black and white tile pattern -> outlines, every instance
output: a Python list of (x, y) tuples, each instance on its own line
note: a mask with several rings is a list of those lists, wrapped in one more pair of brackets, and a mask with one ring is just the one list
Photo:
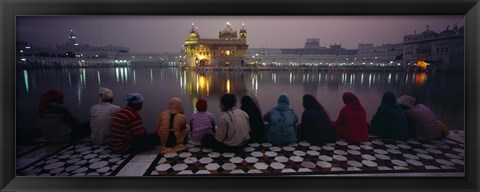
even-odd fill
[(186, 151), (157, 156), (144, 175), (149, 176), (196, 175), (266, 175), (264, 176), (299, 174), (314, 174), (321, 175), (325, 174), (392, 173), (439, 172), (464, 172), (464, 144), (445, 138), (428, 141), (419, 141), (412, 139), (405, 141), (398, 141), (375, 138), (371, 138), (369, 142), (355, 143), (349, 143), (341, 140), (336, 142), (318, 146), (303, 142), (286, 146), (274, 146), (269, 143), (252, 143), (241, 152), (237, 153), (220, 153), (198, 146), (190, 146)]
[(135, 154), (130, 154), (122, 155), (113, 153), (110, 149), (108, 145), (98, 145), (90, 143), (77, 143), (66, 148), (57, 153), (51, 155), (35, 162), (28, 166), (17, 171), (17, 175), (22, 176), (104, 176), (115, 175)]
[(372, 175), (392, 174), (401, 176), (416, 175), (435, 176), (464, 175), (464, 136), (463, 131), (456, 132), (452, 131), (447, 138), (428, 141), (418, 141), (413, 139), (404, 141), (397, 141), (371, 138), (369, 142), (359, 143), (350, 143), (343, 141), (318, 146), (303, 142), (286, 146), (276, 146), (269, 143), (252, 143), (241, 152), (237, 153), (219, 153), (207, 148), (199, 146), (188, 146), (188, 150), (161, 156), (158, 149), (138, 154), (122, 155), (113, 153), (108, 146), (95, 145), (87, 141), (81, 141), (75, 144), (58, 145), (51, 145), (41, 142), (34, 142), (17, 146), (17, 176), (152, 176), (210, 175), (259, 175), (263, 176), (286, 175)]

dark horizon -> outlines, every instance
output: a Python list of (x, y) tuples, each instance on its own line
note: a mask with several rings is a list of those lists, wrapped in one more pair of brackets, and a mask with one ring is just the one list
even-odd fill
[(335, 44), (341, 44), (343, 48), (356, 49), (359, 43), (371, 43), (378, 45), (393, 43), (402, 43), (404, 34), (419, 34), (429, 29), (438, 33), (447, 29), (449, 25), (451, 30), (456, 23), (460, 27), (464, 26), (464, 15), (456, 16), (223, 16), (89, 16), (17, 16), (16, 21), (16, 40), (29, 42), (34, 47), (53, 47), (63, 44), (67, 41), (70, 30), (74, 31), (78, 43), (93, 46), (106, 46), (110, 44), (117, 46), (124, 46), (130, 48), (130, 52), (180, 52), (193, 22), (202, 38), (217, 38), (218, 32), (226, 27), (228, 21), (232, 27), (238, 32), (244, 23), (247, 30), (247, 43), (250, 48), (303, 48), (306, 38), (320, 38), (320, 46), (325, 47)]

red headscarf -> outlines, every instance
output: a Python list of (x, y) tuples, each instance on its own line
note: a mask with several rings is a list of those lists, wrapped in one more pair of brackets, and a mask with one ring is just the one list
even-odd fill
[(199, 99), (196, 104), (196, 107), (198, 111), (202, 112), (207, 110), (207, 104), (206, 100), (202, 99)]
[(45, 112), (45, 107), (46, 109), (47, 105), (53, 101), (59, 100), (63, 100), (64, 96), (62, 91), (54, 89), (51, 89), (42, 94), (38, 108), (37, 114), (41, 115), (42, 114)]
[(349, 92), (345, 92), (343, 95), (343, 101), (346, 106), (350, 108), (357, 109), (362, 107), (362, 106), (359, 100), (353, 93)]
[(366, 118), (366, 112), (360, 103), (358, 99), (354, 94), (350, 92), (343, 93), (343, 100), (346, 106), (342, 108), (337, 119), (335, 123), (336, 130), (338, 137), (344, 140), (348, 141), (361, 142), (368, 141), (368, 132)]

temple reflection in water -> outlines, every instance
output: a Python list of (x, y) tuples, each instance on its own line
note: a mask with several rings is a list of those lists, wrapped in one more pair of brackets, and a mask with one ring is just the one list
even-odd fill
[(247, 91), (245, 75), (251, 76), (243, 73), (234, 72), (218, 73), (207, 72), (185, 71), (180, 72), (180, 85), (182, 92), (188, 96), (194, 106), (198, 99), (208, 97), (220, 98), (223, 94), (227, 93), (231, 93), (240, 96), (245, 95)]

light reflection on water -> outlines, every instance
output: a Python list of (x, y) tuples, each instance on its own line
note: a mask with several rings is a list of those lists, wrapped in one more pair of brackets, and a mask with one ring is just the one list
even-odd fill
[(127, 92), (139, 92), (143, 94), (146, 103), (140, 112), (147, 129), (151, 132), (160, 112), (165, 110), (171, 97), (178, 97), (183, 100), (185, 113), (188, 119), (194, 110), (194, 106), (199, 97), (208, 100), (208, 110), (218, 117), (221, 113), (219, 107), (219, 98), (225, 93), (230, 92), (236, 94), (239, 103), (241, 96), (251, 92), (256, 95), (261, 107), (261, 111), (265, 112), (275, 105), (279, 95), (284, 92), (289, 95), (291, 105), (300, 118), (303, 110), (301, 99), (305, 93), (313, 93), (327, 110), (331, 118), (335, 119), (343, 104), (341, 97), (344, 92), (350, 91), (357, 95), (366, 109), (368, 118), (371, 119), (379, 104), (383, 93), (388, 90), (394, 91), (398, 96), (405, 94), (412, 95), (432, 109), (438, 117), (442, 120), (452, 129), (463, 129), (464, 123), (464, 89), (463, 74), (435, 73), (373, 72), (299, 72), (277, 71), (241, 72), (204, 72), (180, 71), (175, 68), (140, 68), (117, 68), (53, 69), (19, 70), (17, 76), (17, 81), (25, 81), (17, 85), (17, 127), (33, 127), (36, 108), (41, 94), (48, 89), (54, 88), (63, 90), (65, 95), (65, 105), (70, 108), (73, 114), (82, 121), (88, 120), (90, 107), (98, 102), (97, 93), (100, 86), (108, 87), (113, 90), (115, 97), (114, 103), (123, 107), (125, 103), (122, 99)]
[(27, 70), (23, 70), (24, 79), (25, 87), (26, 92), (29, 93), (29, 81), (28, 74)]

